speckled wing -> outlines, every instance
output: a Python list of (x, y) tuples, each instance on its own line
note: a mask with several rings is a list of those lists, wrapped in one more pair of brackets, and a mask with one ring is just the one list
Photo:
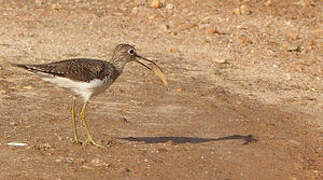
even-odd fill
[(107, 76), (112, 75), (115, 70), (114, 66), (106, 61), (89, 59), (69, 59), (71, 60), (66, 60), (45, 64), (34, 65), (16, 64), (12, 65), (23, 68), (30, 71), (44, 75), (49, 75), (63, 77), (71, 79), (71, 80), (88, 82), (94, 79), (98, 79), (102, 80)]

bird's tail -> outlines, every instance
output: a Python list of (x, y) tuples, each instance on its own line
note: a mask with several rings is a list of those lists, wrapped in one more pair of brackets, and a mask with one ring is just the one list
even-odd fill
[(21, 68), (29, 71), (36, 72), (41, 71), (34, 66), (35, 65), (20, 64), (8, 62), (11, 66)]
[(10, 65), (11, 66), (23, 68), (25, 68), (23, 64), (19, 64), (13, 63), (4, 59), (1, 58), (0, 60), (0, 64), (2, 64), (6, 66)]
[(28, 65), (23, 64), (19, 64), (8, 62), (11, 66), (16, 67), (22, 68), (28, 70), (26, 69), (30, 69), (26, 66)]
[(13, 63), (9, 61), (5, 60), (2, 60), (2, 63), (3, 61), (5, 65), (9, 65), (15, 67), (21, 68), (32, 72), (38, 72), (39, 70), (33, 65), (21, 64)]

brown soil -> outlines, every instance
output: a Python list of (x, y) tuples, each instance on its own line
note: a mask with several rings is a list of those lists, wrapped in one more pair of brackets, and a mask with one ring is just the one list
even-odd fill
[[(286, 180), (323, 179), (323, 132), (323, 77), (322, 22), (323, 2), (319, 0), (262, 1), (250, 0), (217, 1), (209, 0), (176, 1), (172, 0), (162, 1), (162, 6), (158, 8), (151, 7), (151, 0), (103, 1), (68, 0), (54, 1), (37, 0), (33, 1), (4, 0), (0, 2), (0, 168), (0, 179), (191, 179), (243, 180), (250, 179)], [(124, 73), (107, 92), (92, 99), (87, 112), (89, 122), (95, 138), (103, 143), (113, 142), (110, 149), (106, 150), (71, 143), (72, 133), (70, 115), (71, 96), (67, 92), (40, 81), (39, 76), (9, 66), (4, 60), (19, 63), (42, 63), (77, 57), (108, 59), (114, 46), (123, 42), (134, 44), (140, 54), (155, 60), (165, 71), (169, 78), (169, 89), (165, 88), (157, 77), (135, 63), (128, 64)], [(29, 145), (24, 147), (9, 146), (8, 142), (23, 142)], [(81, 136), (85, 140), (85, 133), (79, 122)], [(80, 100), (77, 109), (81, 107)]]

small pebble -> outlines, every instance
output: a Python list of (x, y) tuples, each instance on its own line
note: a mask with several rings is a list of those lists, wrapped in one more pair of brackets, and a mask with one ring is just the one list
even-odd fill
[(51, 7), (52, 10), (56, 10), (57, 11), (61, 9), (61, 6), (58, 4), (53, 4)]
[(265, 6), (267, 6), (267, 7), (272, 5), (272, 0), (268, 0), (265, 2)]
[(238, 8), (235, 8), (233, 11), (234, 14), (237, 15), (250, 15), (252, 12), (248, 6), (246, 5), (242, 5)]
[(45, 144), (41, 144), (40, 146), (45, 149), (51, 149), (53, 147), (48, 143), (43, 143)]
[(42, 0), (35, 0), (35, 3), (39, 6), (41, 6), (43, 2)]
[(83, 158), (82, 158), (78, 160), (82, 163), (85, 163), (87, 161)]
[(84, 165), (83, 164), (82, 168), (87, 169), (92, 169), (90, 170), (94, 169), (94, 168)]
[(290, 52), (301, 52), (302, 51), (300, 46), (294, 45), (290, 45), (287, 47), (287, 51)]
[(214, 62), (220, 64), (224, 64), (228, 62), (224, 59), (215, 59)]
[(96, 158), (92, 160), (91, 159), (91, 163), (98, 167), (99, 166), (108, 166), (110, 165), (106, 163), (97, 158)]
[(27, 90), (30, 90), (34, 87), (30, 86), (24, 86), (26, 87), (22, 87)]
[(74, 158), (70, 157), (67, 157), (66, 160), (67, 163), (73, 163), (74, 162)]
[(28, 146), (28, 144), (27, 143), (15, 142), (9, 142), (8, 145), (11, 146)]
[(234, 14), (237, 15), (241, 15), (240, 10), (239, 8), (235, 8), (233, 11)]
[(248, 6), (246, 5), (241, 5), (240, 7), (240, 11), (241, 15), (250, 15), (252, 12)]
[(165, 148), (160, 148), (155, 151), (158, 153), (163, 152), (167, 152), (169, 151)]
[(177, 48), (171, 48), (170, 51), (172, 53), (176, 53), (180, 50)]
[(137, 14), (138, 12), (138, 7), (134, 7), (131, 12), (133, 13), (131, 14)]
[(170, 10), (174, 8), (174, 5), (172, 4), (167, 4), (166, 7), (166, 9)]
[(215, 26), (211, 26), (208, 30), (208, 33), (211, 34), (221, 34), (223, 33), (219, 32)]
[(55, 162), (62, 162), (63, 158), (61, 157), (57, 159), (56, 158)]
[(17, 124), (15, 122), (11, 122), (9, 123), (11, 126), (15, 126)]
[(151, 7), (157, 9), (157, 8), (161, 8), (162, 6), (162, 4), (160, 0), (153, 0), (151, 4)]

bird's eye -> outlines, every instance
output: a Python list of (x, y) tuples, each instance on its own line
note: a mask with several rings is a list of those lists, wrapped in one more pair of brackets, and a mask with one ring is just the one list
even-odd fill
[(134, 49), (130, 49), (129, 51), (128, 49), (128, 53), (131, 55), (134, 55), (135, 54), (135, 50)]

